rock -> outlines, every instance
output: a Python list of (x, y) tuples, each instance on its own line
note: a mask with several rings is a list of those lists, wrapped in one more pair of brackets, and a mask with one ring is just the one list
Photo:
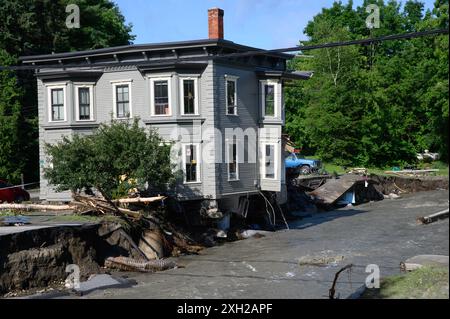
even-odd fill
[(401, 262), (400, 267), (402, 271), (410, 271), (426, 266), (444, 267), (449, 268), (449, 256), (439, 255), (419, 255), (408, 259), (403, 262)]

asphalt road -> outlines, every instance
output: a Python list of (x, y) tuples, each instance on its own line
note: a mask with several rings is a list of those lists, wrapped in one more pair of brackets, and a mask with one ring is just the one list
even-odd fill
[[(327, 213), (321, 213), (291, 224), (291, 230), (278, 232), (262, 238), (239, 241), (208, 249), (200, 256), (185, 256), (178, 260), (186, 267), (153, 274), (130, 274), (139, 284), (131, 288), (97, 291), (81, 298), (224, 298), (299, 298), (308, 299), (327, 298), (335, 273), (344, 266), (351, 263), (354, 265), (350, 273), (343, 272), (339, 278), (335, 294), (341, 298), (347, 298), (364, 284), (367, 275), (366, 266), (370, 264), (379, 265), (381, 277), (399, 273), (399, 263), (407, 258), (421, 254), (449, 254), (449, 219), (444, 220), (428, 225), (416, 225), (415, 221), (416, 217), (433, 213), (448, 207), (448, 191), (433, 191), (418, 193), (399, 199), (371, 203)], [(325, 265), (313, 265), (323, 261)]]

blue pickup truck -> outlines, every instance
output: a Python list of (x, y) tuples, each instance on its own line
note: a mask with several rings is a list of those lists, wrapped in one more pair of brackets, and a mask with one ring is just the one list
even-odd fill
[(295, 172), (303, 175), (307, 175), (316, 172), (322, 168), (322, 162), (317, 159), (308, 159), (304, 158), (304, 156), (297, 153), (290, 153), (285, 159), (285, 164), (286, 168)]

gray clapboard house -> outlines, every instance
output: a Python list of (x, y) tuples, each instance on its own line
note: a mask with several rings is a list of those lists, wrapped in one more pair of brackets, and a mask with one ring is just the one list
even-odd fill
[[(209, 38), (201, 40), (140, 45), (131, 45), (86, 51), (22, 57), (22, 63), (40, 66), (36, 73), (38, 92), (41, 183), (40, 198), (49, 201), (67, 201), (71, 199), (69, 193), (56, 193), (43, 176), (43, 167), (48, 166), (43, 144), (57, 142), (64, 136), (92, 133), (101, 123), (116, 119), (128, 119), (139, 116), (143, 125), (157, 130), (164, 139), (174, 141), (178, 154), (174, 159), (184, 172), (184, 180), (177, 185), (176, 193), (180, 200), (206, 200), (219, 203), (219, 207), (234, 210), (237, 206), (239, 198), (262, 191), (277, 192), (277, 197), (282, 203), (285, 199), (285, 177), (281, 135), (284, 122), (283, 83), (290, 80), (307, 79), (312, 75), (307, 72), (287, 72), (286, 62), (292, 55), (262, 52), (255, 55), (228, 55), (239, 53), (263, 50), (238, 44), (223, 39), (223, 11), (217, 8), (209, 9)], [(230, 129), (244, 134), (229, 137), (225, 132)]]

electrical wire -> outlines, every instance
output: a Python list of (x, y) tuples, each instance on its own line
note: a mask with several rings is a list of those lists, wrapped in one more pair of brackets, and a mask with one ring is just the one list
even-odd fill
[(164, 59), (156, 61), (142, 60), (144, 61), (116, 62), (104, 62), (89, 64), (90, 63), (82, 64), (77, 63), (67, 64), (56, 64), (40, 65), (0, 66), (0, 71), (5, 70), (28, 70), (51, 69), (74, 68), (98, 68), (105, 67), (128, 66), (141, 66), (163, 65), (169, 63), (210, 60), (225, 59), (230, 59), (244, 57), (248, 57), (271, 54), (281, 54), (287, 52), (297, 52), (320, 49), (356, 45), (363, 45), (395, 40), (411, 39), (426, 36), (445, 34), (449, 33), (449, 29), (437, 29), (424, 31), (390, 35), (386, 36), (348, 41), (344, 41), (313, 45), (305, 45), (269, 50), (256, 50), (243, 52), (193, 57), (181, 57)]

